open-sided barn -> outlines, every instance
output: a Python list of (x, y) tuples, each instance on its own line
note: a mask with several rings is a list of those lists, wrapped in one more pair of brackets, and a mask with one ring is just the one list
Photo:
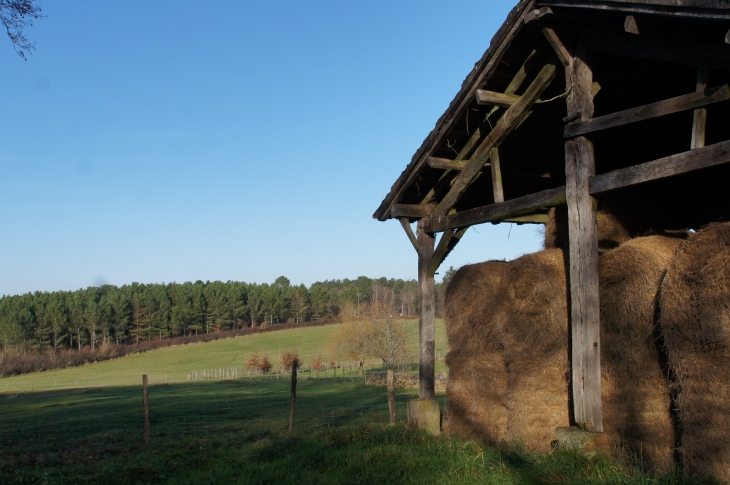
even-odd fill
[[(420, 353), (420, 399), (434, 398), (434, 273), (471, 225), (506, 222), (546, 224), (546, 247), (563, 249), (565, 264), (549, 271), (564, 271), (566, 282), (564, 310), (568, 324), (563, 337), (565, 364), (561, 352), (544, 365), (566, 366), (565, 416), (544, 423), (574, 424), (593, 432), (614, 431), (629, 416), (619, 388), (631, 381), (643, 392), (638, 399), (666, 408), (662, 417), (643, 410), (631, 430), (619, 430), (655, 447), (653, 459), (666, 468), (677, 451), (689, 471), (708, 449), (700, 450), (681, 405), (699, 391), (676, 374), (691, 367), (681, 340), (703, 339), (699, 332), (689, 338), (672, 318), (682, 312), (673, 307), (672, 316), (660, 315), (655, 303), (687, 283), (674, 270), (692, 265), (670, 260), (680, 242), (663, 239), (635, 242), (636, 236), (675, 237), (730, 217), (730, 202), (724, 192), (730, 172), (730, 6), (727, 0), (522, 0), (511, 13), (448, 107), (374, 214), (377, 220), (399, 219), (418, 256)], [(511, 300), (503, 287), (490, 315), (478, 314), (491, 335), (522, 344), (520, 352), (507, 349), (500, 356), (505, 367), (522, 365), (518, 354), (533, 352), (508, 321), (499, 321), (499, 306)], [(510, 374), (483, 394), (505, 406), (505, 412), (492, 412), (510, 430)], [(677, 254), (701, 254), (699, 233), (683, 243)], [(730, 468), (698, 465), (695, 471), (730, 478)], [(730, 460), (730, 446), (714, 444), (715, 461)], [(657, 297), (668, 265), (672, 286)], [(662, 372), (642, 374), (631, 369), (654, 364)], [(729, 245), (714, 228), (716, 253)], [(653, 441), (645, 435), (660, 427), (664, 436)], [(459, 322), (460, 328), (478, 332), (479, 324)], [(714, 355), (730, 341), (715, 338)], [(668, 333), (656, 332), (657, 322), (666, 320)], [(615, 364), (623, 348), (630, 351), (622, 365)], [(618, 248), (623, 250), (602, 261), (599, 256)], [(532, 258), (549, 266), (547, 255)], [(511, 270), (500, 268), (501, 279), (507, 278)], [(558, 314), (552, 321), (560, 329)], [(550, 380), (561, 374), (557, 367)]]

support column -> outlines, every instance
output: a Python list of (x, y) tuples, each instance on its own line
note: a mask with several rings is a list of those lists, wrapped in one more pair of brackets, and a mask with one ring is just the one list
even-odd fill
[(419, 362), (419, 399), (433, 399), (435, 395), (435, 283), (433, 274), (428, 274), (434, 255), (435, 236), (424, 231), (419, 220), (417, 234), (418, 246), (419, 324), (419, 347), (420, 351)]
[[(572, 384), (575, 420), (578, 425), (590, 431), (603, 432), (601, 396), (600, 331), (598, 264), (598, 244), (596, 210), (596, 201), (589, 193), (589, 178), (595, 175), (595, 160), (592, 142), (582, 136), (566, 142), (566, 198), (569, 222), (569, 268), (571, 315), (572, 357)], [(572, 89), (567, 101), (569, 117), (579, 115), (580, 120), (590, 120), (593, 116), (592, 71), (587, 51), (582, 44), (578, 44), (575, 54), (566, 70), (566, 81)]]

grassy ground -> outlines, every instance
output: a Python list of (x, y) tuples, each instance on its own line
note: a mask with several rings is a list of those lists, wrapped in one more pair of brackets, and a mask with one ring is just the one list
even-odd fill
[(425, 484), (630, 483), (643, 484), (679, 482), (674, 476), (660, 480), (629, 471), (609, 461), (567, 451), (533, 456), (514, 447), (499, 449), (443, 437), (432, 437), (404, 427), (406, 401), (412, 393), (399, 391), (397, 402), (400, 425), (386, 427), (387, 407), (384, 389), (368, 387), (360, 381), (306, 380), (299, 383), (295, 433), (291, 440), (287, 432), (289, 384), (280, 380), (244, 379), (231, 382), (200, 382), (150, 387), (152, 443), (145, 446), (140, 386), (72, 390), (22, 394), (15, 398), (0, 398), (0, 483), (79, 483), (130, 484), (134, 483), (279, 484)]
[[(141, 382), (141, 374), (148, 374), (152, 383), (186, 381), (188, 373), (192, 370), (236, 368), (245, 370), (247, 362), (253, 352), (258, 350), (260, 355), (268, 354), (272, 363), (276, 363), (280, 352), (296, 349), (304, 359), (305, 367), (319, 354), (329, 362), (332, 357), (330, 345), (332, 334), (341, 326), (336, 324), (320, 327), (314, 327), (267, 333), (203, 343), (172, 347), (79, 367), (11, 377), (0, 379), (0, 393), (12, 393), (73, 387), (90, 387), (137, 384)], [(442, 358), (448, 350), (443, 320), (436, 320), (436, 352)], [(411, 348), (418, 349), (417, 324), (416, 320), (407, 320)], [(446, 371), (445, 364), (441, 360), (437, 365), (437, 371)], [(372, 359), (371, 365), (378, 365), (378, 359)]]

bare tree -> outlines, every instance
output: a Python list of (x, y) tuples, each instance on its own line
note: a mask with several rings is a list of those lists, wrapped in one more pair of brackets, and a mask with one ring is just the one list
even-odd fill
[(23, 29), (28, 27), (32, 27), (34, 20), (43, 17), (41, 7), (34, 4), (34, 0), (0, 0), (0, 20), (3, 24), (16, 52), (21, 58), (26, 59), (26, 54), (35, 49), (34, 44), (26, 38)]
[(343, 324), (333, 335), (331, 343), (331, 349), (334, 354), (341, 358), (356, 359), (358, 362), (359, 375), (362, 375), (363, 368), (365, 359), (374, 355), (366, 339), (366, 335), (370, 330), (370, 325), (366, 323), (352, 322), (348, 322)]
[(370, 306), (371, 319), (367, 329), (364, 333), (364, 339), (371, 352), (384, 361), (387, 368), (387, 387), (390, 422), (391, 426), (396, 423), (395, 400), (395, 368), (399, 361), (408, 356), (407, 337), (406, 329), (393, 318), (396, 314), (395, 301), (392, 289), (380, 286), (374, 289), (372, 302)]

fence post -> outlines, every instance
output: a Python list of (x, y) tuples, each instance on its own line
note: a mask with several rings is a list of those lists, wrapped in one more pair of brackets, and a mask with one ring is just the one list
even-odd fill
[(146, 444), (150, 444), (150, 429), (149, 410), (148, 387), (148, 378), (146, 374), (142, 376), (143, 382), (143, 392), (144, 414), (144, 439)]
[(291, 396), (290, 411), (289, 428), (289, 432), (290, 436), (292, 435), (294, 422), (296, 403), (296, 387), (297, 377), (298, 359), (293, 359), (292, 365), (291, 380)]

